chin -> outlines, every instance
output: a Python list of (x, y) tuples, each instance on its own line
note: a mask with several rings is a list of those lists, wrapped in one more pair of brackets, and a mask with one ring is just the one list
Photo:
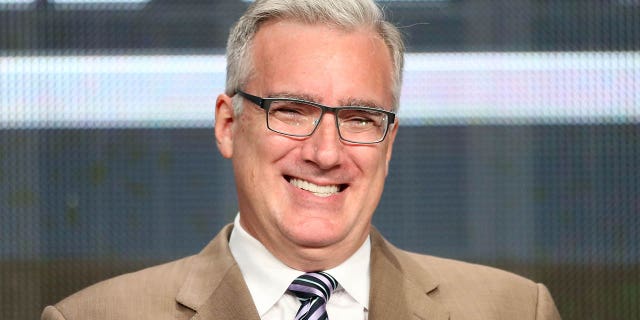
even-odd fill
[(321, 226), (307, 226), (304, 228), (298, 228), (294, 230), (290, 230), (290, 238), (300, 246), (312, 248), (321, 248), (329, 246), (338, 242), (344, 238), (344, 235), (340, 234), (335, 228), (328, 228)]

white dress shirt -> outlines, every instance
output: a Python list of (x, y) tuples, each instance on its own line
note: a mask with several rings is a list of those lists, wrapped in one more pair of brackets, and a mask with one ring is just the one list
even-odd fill
[[(256, 239), (245, 231), (239, 223), (239, 214), (235, 217), (234, 227), (230, 236), (229, 246), (232, 254), (238, 264), (256, 307), (261, 320), (293, 320), (301, 304), (294, 295), (286, 292), (290, 283), (304, 272), (290, 268), (277, 259)], [(330, 298), (326, 308), (330, 320), (342, 320), (367, 319), (368, 311), (370, 280), (370, 240), (368, 236), (362, 246), (349, 258), (338, 266), (329, 270), (323, 270), (332, 275), (338, 281), (339, 285)]]

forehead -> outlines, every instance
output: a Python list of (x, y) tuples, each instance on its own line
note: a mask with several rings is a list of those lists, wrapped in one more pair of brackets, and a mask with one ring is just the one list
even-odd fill
[(371, 28), (363, 27), (350, 30), (334, 26), (304, 23), (286, 20), (266, 21), (260, 28), (253, 41), (252, 52), (254, 71), (249, 83), (262, 94), (270, 94), (276, 92), (287, 92), (320, 97), (320, 102), (330, 103), (324, 99), (360, 99), (375, 100), (381, 105), (391, 105), (392, 60), (388, 49), (381, 37)]

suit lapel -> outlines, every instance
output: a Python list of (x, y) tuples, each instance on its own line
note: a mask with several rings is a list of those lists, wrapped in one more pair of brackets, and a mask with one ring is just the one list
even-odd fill
[(442, 305), (433, 300), (432, 296), (437, 292), (438, 285), (428, 272), (414, 262), (403, 252), (391, 245), (374, 229), (371, 233), (372, 244), (371, 263), (371, 284), (369, 314), (369, 320), (392, 319), (427, 319), (432, 320), (449, 319), (449, 313)]
[(190, 271), (176, 298), (177, 302), (194, 311), (193, 320), (253, 319), (258, 320), (259, 317), (251, 296), (237, 264), (233, 258), (228, 246), (228, 241), (233, 225), (228, 225), (197, 255), (190, 261)]
[(226, 319), (233, 320), (239, 319), (256, 320), (260, 320), (251, 296), (243, 280), (239, 268), (236, 266), (230, 270), (211, 295), (197, 311), (197, 315), (192, 320), (222, 320)]

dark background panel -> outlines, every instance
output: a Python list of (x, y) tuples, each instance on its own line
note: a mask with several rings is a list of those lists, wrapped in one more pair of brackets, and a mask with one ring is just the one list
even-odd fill
[[(450, 0), (446, 1), (383, 1), (388, 18), (401, 28), (407, 39), (409, 50), (415, 52), (427, 50), (433, 52), (504, 51), (631, 51), (640, 49), (640, 3), (630, 0)], [(123, 5), (70, 6), (64, 9), (44, 0), (32, 6), (19, 10), (0, 4), (0, 49), (3, 54), (23, 54), (39, 50), (91, 53), (102, 51), (118, 52), (135, 50), (156, 51), (174, 51), (196, 50), (210, 52), (223, 52), (229, 28), (249, 4), (239, 0), (153, 0), (141, 8)]]

